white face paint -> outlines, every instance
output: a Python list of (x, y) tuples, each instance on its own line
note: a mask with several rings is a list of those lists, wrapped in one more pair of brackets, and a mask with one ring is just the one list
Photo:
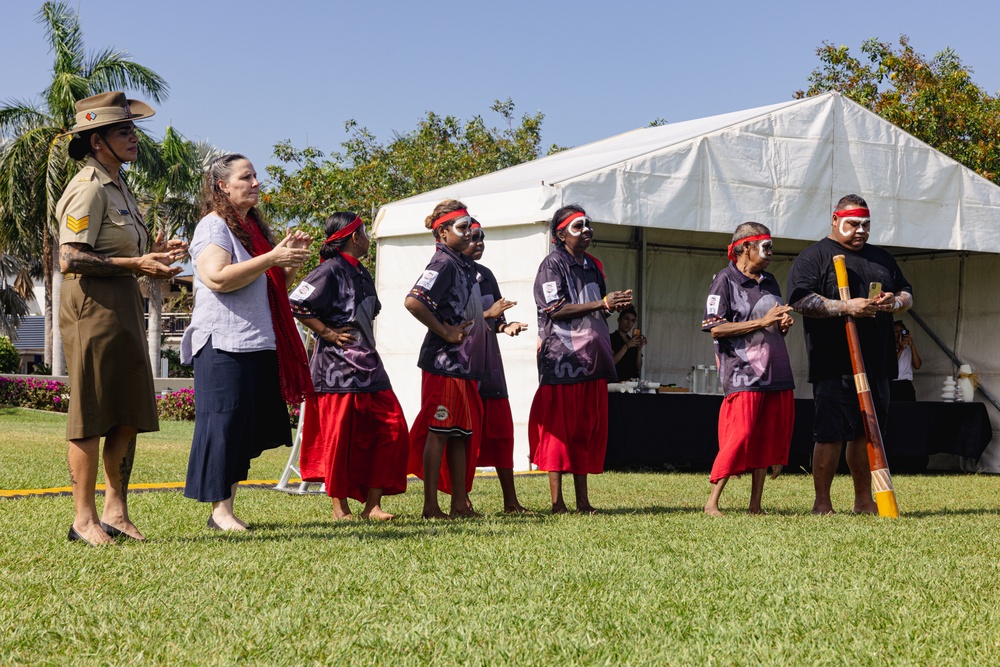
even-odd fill
[(840, 219), (839, 231), (843, 237), (850, 237), (856, 232), (867, 233), (870, 225), (870, 218), (866, 217), (862, 218), (858, 217), (848, 217)]
[(772, 254), (773, 250), (773, 242), (769, 240), (765, 240), (756, 242), (758, 250), (761, 255), (768, 255)]
[(464, 238), (468, 232), (471, 221), (471, 216), (462, 216), (454, 221), (452, 225), (452, 230), (459, 238)]
[(573, 236), (580, 236), (585, 231), (593, 231), (589, 219), (585, 216), (576, 218), (567, 229), (568, 233)]

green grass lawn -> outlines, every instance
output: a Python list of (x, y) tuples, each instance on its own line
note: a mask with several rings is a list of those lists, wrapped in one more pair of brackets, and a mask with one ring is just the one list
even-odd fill
[[(811, 517), (811, 478), (787, 475), (765, 487), (766, 517), (750, 517), (738, 511), (748, 499), (749, 479), (731, 481), (722, 500), (727, 516), (717, 520), (700, 513), (708, 490), (707, 474), (608, 474), (592, 478), (592, 500), (607, 511), (599, 516), (547, 516), (548, 494), (545, 477), (518, 477), (520, 499), (539, 513), (525, 518), (497, 514), (501, 496), (495, 479), (477, 480), (472, 497), (485, 518), (451, 523), (420, 521), (420, 485), (384, 504), (402, 517), (388, 524), (331, 523), (328, 498), (241, 489), (236, 504), (255, 531), (224, 537), (205, 528), (207, 509), (176, 492), (136, 493), (130, 500), (133, 517), (151, 540), (96, 550), (65, 541), (73, 510), (68, 496), (0, 500), (0, 664), (213, 664), (234, 664), (711, 665), (1000, 665), (1000, 522), (997, 478), (986, 476), (899, 476), (895, 481), (903, 518)], [(3, 409), (0, 413), (0, 489), (65, 486), (64, 416)], [(166, 422), (161, 433), (141, 436), (134, 482), (183, 481), (192, 425)], [(277, 478), (288, 452), (283, 450), (266, 454), (250, 472), (254, 478)], [(834, 488), (837, 507), (849, 508), (849, 480), (839, 477)]]

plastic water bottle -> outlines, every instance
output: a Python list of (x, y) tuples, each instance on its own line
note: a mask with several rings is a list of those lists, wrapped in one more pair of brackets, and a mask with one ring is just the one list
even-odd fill
[(707, 382), (706, 393), (713, 394), (720, 394), (719, 381), (719, 375), (717, 367), (714, 365), (708, 366), (707, 375)]
[(692, 391), (696, 394), (705, 394), (707, 391), (707, 369), (705, 365), (698, 365), (692, 369)]

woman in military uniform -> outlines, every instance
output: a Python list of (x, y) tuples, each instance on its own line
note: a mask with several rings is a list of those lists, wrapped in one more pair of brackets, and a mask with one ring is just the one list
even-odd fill
[[(66, 357), (71, 390), (67, 429), (69, 469), (76, 516), (67, 536), (93, 545), (114, 543), (113, 537), (145, 539), (129, 518), (126, 498), (138, 432), (158, 431), (153, 381), (147, 349), (142, 300), (135, 276), (168, 279), (181, 270), (170, 266), (186, 253), (186, 244), (180, 241), (163, 242), (162, 232), (146, 253), (150, 238), (137, 205), (119, 170), (137, 157), (138, 142), (133, 121), (154, 115), (154, 110), (142, 102), (127, 99), (122, 92), (108, 92), (76, 102), (76, 120), (68, 150), (71, 158), (86, 161), (82, 170), (70, 181), (57, 205), (61, 270), (64, 274), (59, 307), (59, 325)], [(103, 454), (106, 488), (103, 516), (98, 518), (95, 493), (100, 438), (105, 437)]]

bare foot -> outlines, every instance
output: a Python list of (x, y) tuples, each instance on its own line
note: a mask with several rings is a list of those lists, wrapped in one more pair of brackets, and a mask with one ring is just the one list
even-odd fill
[(811, 513), (815, 515), (830, 516), (837, 514), (832, 507), (832, 505), (815, 503)]
[(433, 520), (450, 520), (453, 518), (448, 514), (444, 513), (438, 506), (433, 508), (424, 508), (422, 515), (422, 519)]
[(873, 502), (870, 506), (862, 504), (860, 506), (856, 504), (853, 509), (851, 513), (858, 515), (878, 515), (878, 510), (877, 506)]
[(587, 504), (587, 505), (578, 506), (577, 513), (595, 515), (601, 512), (599, 509), (591, 505)]
[(564, 503), (552, 503), (552, 514), (565, 514), (569, 511)]
[(217, 517), (211, 514), (206, 525), (211, 529), (220, 531), (235, 532), (242, 532), (247, 530), (247, 526), (236, 518), (234, 515), (225, 515)]
[(716, 505), (710, 505), (706, 504), (704, 508), (704, 512), (710, 516), (721, 517), (723, 516), (723, 514)]
[(460, 517), (461, 518), (479, 518), (483, 515), (470, 508), (460, 509), (452, 508), (451, 515), (452, 518)]
[(767, 512), (763, 510), (759, 507), (752, 507), (748, 509), (748, 514), (755, 515), (761, 515), (759, 516), (767, 515)]
[(389, 521), (395, 518), (395, 515), (388, 513), (381, 509), (381, 507), (377, 505), (369, 509), (367, 507), (360, 515), (361, 519), (383, 521)]
[(518, 502), (513, 504), (504, 506), (504, 513), (513, 514), (523, 514), (530, 515), (534, 513), (523, 506), (521, 506)]
[(107, 534), (100, 526), (99, 523), (89, 522), (80, 526), (75, 523), (71, 525), (71, 530), (69, 536), (71, 541), (81, 540), (91, 546), (112, 546), (116, 544), (112, 537)]

